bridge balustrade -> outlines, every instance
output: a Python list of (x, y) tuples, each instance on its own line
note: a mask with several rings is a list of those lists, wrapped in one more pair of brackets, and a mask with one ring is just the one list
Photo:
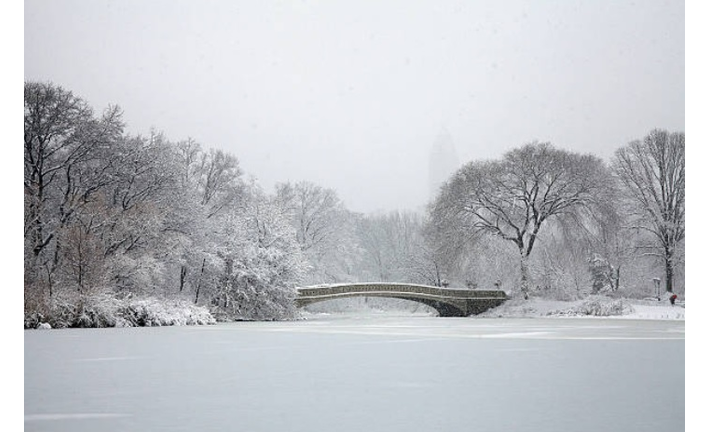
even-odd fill
[(353, 284), (344, 284), (319, 286), (299, 288), (296, 301), (299, 306), (337, 298), (357, 296), (373, 296), (406, 299), (426, 304), (436, 309), (441, 316), (466, 316), (479, 313), (492, 307), (497, 306), (506, 300), (506, 294), (500, 290), (479, 290), (444, 288), (416, 284), (370, 283), (357, 283)]

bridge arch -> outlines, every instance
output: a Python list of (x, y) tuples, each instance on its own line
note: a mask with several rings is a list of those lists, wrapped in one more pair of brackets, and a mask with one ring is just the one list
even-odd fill
[(507, 296), (502, 290), (479, 290), (453, 289), (414, 284), (392, 283), (377, 283), (362, 283), (321, 285), (298, 288), (296, 303), (299, 308), (311, 304), (330, 300), (353, 297), (381, 297), (408, 300), (421, 303), (434, 308), (443, 317), (461, 317), (477, 314), (499, 305), (506, 300)]

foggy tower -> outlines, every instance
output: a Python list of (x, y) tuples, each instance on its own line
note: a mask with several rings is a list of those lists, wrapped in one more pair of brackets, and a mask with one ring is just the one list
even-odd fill
[(451, 135), (446, 129), (442, 129), (433, 144), (429, 157), (429, 200), (433, 200), (438, 196), (439, 189), (444, 182), (448, 180), (453, 173), (459, 168), (459, 163), (458, 158)]

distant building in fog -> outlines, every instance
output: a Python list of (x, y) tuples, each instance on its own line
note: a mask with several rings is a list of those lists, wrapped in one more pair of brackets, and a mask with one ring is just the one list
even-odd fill
[(452, 137), (448, 131), (443, 129), (433, 143), (429, 157), (429, 200), (435, 199), (438, 194), (440, 186), (459, 168), (459, 163)]

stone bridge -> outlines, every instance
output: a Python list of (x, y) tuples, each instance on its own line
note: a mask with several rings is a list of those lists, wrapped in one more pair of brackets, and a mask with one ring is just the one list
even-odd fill
[(507, 299), (506, 292), (499, 290), (455, 289), (413, 284), (391, 283), (355, 283), (349, 284), (322, 285), (305, 287), (297, 289), (296, 303), (298, 307), (329, 300), (352, 297), (383, 297), (410, 300), (424, 304), (436, 309), (441, 317), (462, 317), (478, 314), (503, 303)]

